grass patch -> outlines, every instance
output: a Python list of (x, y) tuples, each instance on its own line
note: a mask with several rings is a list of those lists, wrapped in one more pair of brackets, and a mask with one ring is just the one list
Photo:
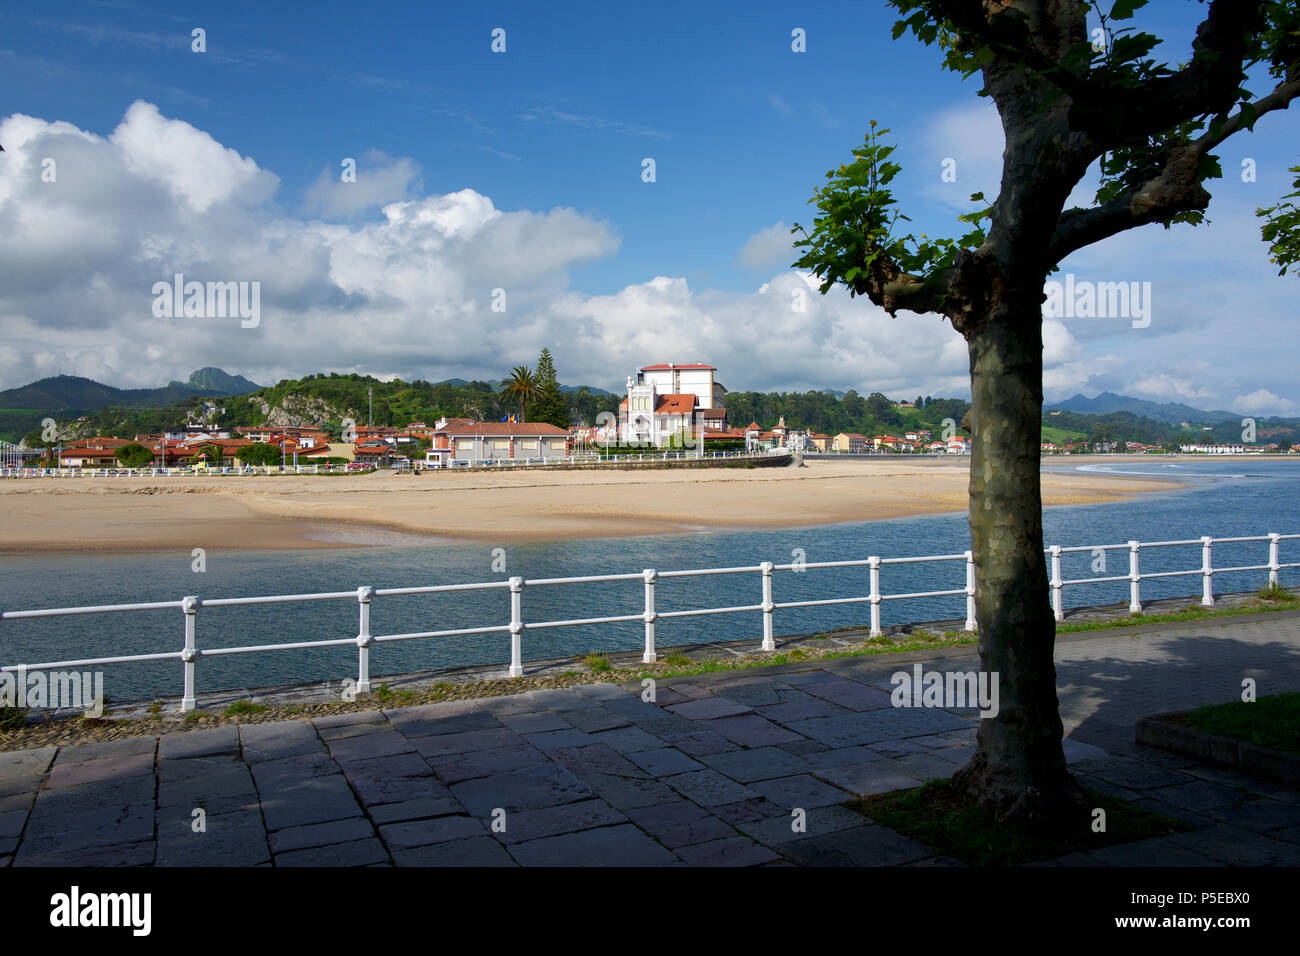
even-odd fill
[(1084, 788), (1090, 806), (1105, 809), (1106, 832), (1093, 833), (1091, 812), (1082, 815), (1076, 832), (1049, 838), (1020, 833), (996, 822), (993, 814), (956, 791), (947, 780), (936, 780), (915, 789), (869, 797), (852, 805), (872, 820), (945, 855), (972, 866), (1013, 866), (1057, 857), (1076, 851), (1086, 852), (1108, 846), (1192, 830), (1190, 824), (1160, 816), (1098, 791)]
[(270, 709), (268, 705), (241, 700), (233, 703), (226, 708), (224, 712), (225, 716), (240, 716), (258, 714), (264, 713)]
[(685, 654), (680, 652), (672, 652), (662, 657), (659, 662), (671, 667), (684, 667), (689, 666), (693, 663), (692, 658)]
[(0, 709), (0, 731), (10, 731), (19, 729), (25, 726), (29, 709), (25, 707), (19, 707), (11, 705), (2, 705)]
[(163, 706), (161, 701), (153, 701), (146, 710), (152, 716), (157, 717), (161, 715)]
[(580, 660), (586, 666), (594, 673), (612, 672), (613, 666), (608, 656), (600, 652), (593, 651)]
[(1265, 599), (1266, 603), (1227, 608), (1212, 609), (1193, 607), (1180, 611), (1157, 614), (1138, 613), (1104, 620), (1057, 624), (1056, 633), (1071, 633), (1107, 629), (1131, 627), (1140, 624), (1192, 621), (1196, 620), (1273, 612), (1289, 607), (1300, 606), (1300, 598), (1288, 591), (1279, 589), (1285, 597)]
[(373, 690), (373, 695), (377, 700), (386, 701), (395, 695), (386, 682), (381, 684)]
[(1258, 589), (1256, 593), (1259, 599), (1270, 602), (1291, 605), (1300, 604), (1300, 596), (1276, 584), (1272, 584), (1266, 587)]
[(1294, 754), (1300, 754), (1300, 692), (1262, 697), (1252, 702), (1235, 701), (1227, 704), (1207, 706), (1185, 714), (1182, 722), (1204, 732), (1219, 735)]

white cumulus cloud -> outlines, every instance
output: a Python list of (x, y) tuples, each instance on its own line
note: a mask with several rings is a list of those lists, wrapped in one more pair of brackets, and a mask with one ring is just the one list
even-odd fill
[(787, 266), (799, 257), (799, 251), (794, 248), (795, 237), (783, 221), (765, 228), (750, 236), (742, 247), (735, 260), (736, 265), (759, 271), (765, 271)]

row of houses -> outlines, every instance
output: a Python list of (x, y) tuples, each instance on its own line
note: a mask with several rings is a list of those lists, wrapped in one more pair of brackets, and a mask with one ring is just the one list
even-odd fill
[(807, 430), (789, 428), (782, 417), (771, 430), (763, 430), (755, 421), (741, 431), (748, 448), (781, 447), (800, 452), (863, 454), (872, 453), (909, 453), (922, 452), (952, 454), (970, 454), (970, 440), (962, 435), (944, 440), (931, 440), (931, 431), (906, 432), (902, 437), (885, 434), (868, 437), (860, 433), (842, 432), (832, 436)]
[(930, 433), (910, 433), (906, 436), (878, 435), (868, 437), (859, 433), (839, 433), (827, 441), (825, 448), (814, 440), (814, 445), (820, 450), (853, 454), (870, 453), (920, 453), (943, 454), (969, 454), (971, 450), (969, 437), (956, 436), (943, 440), (930, 440)]

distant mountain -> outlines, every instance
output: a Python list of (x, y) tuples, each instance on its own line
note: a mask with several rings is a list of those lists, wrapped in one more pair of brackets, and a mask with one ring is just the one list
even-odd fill
[(614, 396), (617, 397), (615, 393), (593, 386), (572, 386), (560, 385), (560, 391), (564, 393), (576, 392), (586, 387), (592, 395)]
[[(453, 378), (434, 383), (434, 385), (448, 385), (456, 387), (464, 387), (473, 384), (470, 380), (466, 380), (462, 378)], [(481, 381), (495, 389), (500, 387), (500, 381), (484, 380), (476, 380)]]
[(213, 367), (205, 367), (192, 373), (184, 384), (173, 380), (168, 387), (192, 387), (210, 393), (229, 396), (249, 394), (263, 387), (242, 376), (230, 374), (221, 369)]
[(61, 375), (48, 378), (21, 387), (0, 391), (0, 408), (32, 410), (90, 412), (113, 406), (136, 407), (159, 407), (172, 405), (194, 396), (216, 398), (249, 393), (258, 390), (259, 386), (239, 376), (232, 376), (219, 369), (210, 367), (196, 371), (187, 383), (173, 382), (163, 388), (143, 389), (121, 389), (79, 376)]
[(1230, 422), (1240, 422), (1242, 415), (1226, 410), (1205, 411), (1180, 403), (1159, 403), (1116, 394), (1112, 392), (1103, 392), (1091, 399), (1079, 393), (1068, 400), (1049, 405), (1047, 410), (1058, 409), (1088, 414), (1102, 415), (1117, 412), (1126, 412), (1169, 424), (1178, 424), (1184, 421), (1201, 424), (1212, 425)]

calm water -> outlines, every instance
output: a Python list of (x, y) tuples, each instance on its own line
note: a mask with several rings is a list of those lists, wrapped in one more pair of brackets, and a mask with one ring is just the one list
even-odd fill
[[(745, 565), (790, 563), (797, 548), (809, 562), (964, 552), (969, 546), (965, 513), (786, 530), (721, 532), (508, 546), (506, 572), (492, 572), (492, 544), (416, 544), (311, 552), (208, 552), (206, 573), (193, 573), (189, 552), (103, 556), (0, 556), (0, 604), (5, 610), (170, 600), (189, 594), (210, 598), (477, 582), (517, 575), (532, 578)], [(1087, 471), (1150, 475), (1186, 481), (1189, 488), (1116, 504), (1053, 507), (1044, 511), (1045, 543), (1067, 546), (1300, 531), (1300, 461), (1211, 461), (1173, 464), (1154, 460), (1077, 466)], [(0, 623), (0, 663), (11, 664), (180, 649), (183, 643), (182, 613), (171, 610)], [(199, 648), (351, 637), (358, 631), (355, 600), (199, 610), (197, 629)], [(341, 647), (204, 658), (197, 665), (200, 692), (355, 676), (355, 649)], [(372, 634), (464, 628), (509, 622), (509, 594), (503, 591), (379, 598), (372, 607)], [(449, 666), (509, 663), (509, 635), (501, 633), (382, 644), (372, 647), (372, 675)], [(531, 588), (524, 591), (525, 622), (638, 613), (642, 607), (643, 585), (635, 581)], [(525, 631), (524, 659), (641, 647), (644, 629), (637, 623)], [(756, 604), (761, 601), (760, 576), (751, 574), (659, 581), (657, 610)], [(776, 573), (773, 594), (776, 602), (861, 595), (868, 591), (865, 567)], [(761, 613), (661, 620), (656, 631), (660, 648), (676, 643), (761, 637)], [(181, 663), (116, 664), (105, 669), (106, 694), (119, 701), (181, 692)], [(883, 594), (964, 587), (964, 564), (886, 566), (882, 571)], [(807, 633), (866, 621), (866, 604), (776, 611), (776, 633)], [(881, 615), (885, 625), (964, 616), (964, 598), (951, 597), (884, 602)], [(1142, 572), (1199, 568), (1200, 546), (1142, 551)], [(1066, 606), (1127, 601), (1127, 582), (1066, 587)], [(1267, 542), (1215, 546), (1215, 566), (1265, 564)], [(1199, 593), (1199, 576), (1143, 581), (1142, 599)], [(1215, 592), (1255, 589), (1265, 583), (1266, 571), (1215, 575)], [(1065, 579), (1095, 576), (1092, 554), (1068, 555), (1062, 568)], [(1107, 574), (1127, 573), (1127, 553), (1107, 552)], [(1281, 562), (1300, 561), (1300, 541), (1283, 543)], [(1284, 569), (1282, 584), (1300, 585), (1298, 569)]]

